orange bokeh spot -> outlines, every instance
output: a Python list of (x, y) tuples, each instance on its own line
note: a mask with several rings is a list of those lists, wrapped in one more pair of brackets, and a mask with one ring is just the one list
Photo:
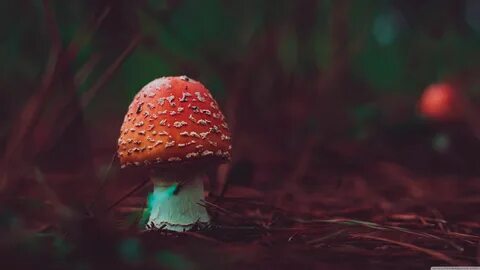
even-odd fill
[(460, 112), (458, 104), (458, 100), (457, 95), (453, 86), (447, 83), (436, 83), (438, 84), (433, 84), (427, 87), (421, 97), (419, 105), (419, 109), (421, 114), (426, 117), (430, 119), (439, 120), (454, 120), (459, 118)]

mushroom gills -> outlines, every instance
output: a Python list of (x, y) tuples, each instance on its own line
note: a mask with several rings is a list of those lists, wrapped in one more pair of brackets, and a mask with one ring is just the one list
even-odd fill
[(204, 206), (200, 205), (204, 197), (203, 176), (197, 175), (190, 179), (186, 179), (182, 181), (169, 182), (155, 178), (153, 179), (154, 187), (154, 192), (150, 197), (147, 205), (150, 210), (150, 216), (147, 225), (147, 230), (152, 229), (163, 229), (173, 231), (187, 231), (196, 227), (201, 228), (207, 226), (210, 221), (208, 214)]

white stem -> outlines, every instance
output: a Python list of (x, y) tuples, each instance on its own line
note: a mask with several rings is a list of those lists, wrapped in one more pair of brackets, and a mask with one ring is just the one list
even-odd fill
[(191, 229), (196, 225), (203, 226), (209, 223), (210, 219), (204, 206), (199, 205), (204, 198), (204, 190), (202, 177), (198, 175), (190, 179), (183, 179), (186, 181), (178, 181), (170, 182), (153, 179), (154, 185), (154, 190), (152, 198), (148, 201), (151, 212), (147, 225), (147, 229), (152, 228), (161, 228), (173, 231), (186, 231)]

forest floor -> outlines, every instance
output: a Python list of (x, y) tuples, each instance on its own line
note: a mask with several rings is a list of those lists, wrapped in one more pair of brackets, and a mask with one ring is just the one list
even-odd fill
[[(306, 191), (292, 185), (268, 192), (241, 186), (232, 186), (221, 198), (210, 193), (205, 203), (213, 219), (212, 227), (203, 231), (176, 233), (161, 231), (145, 231), (138, 225), (142, 218), (145, 197), (135, 193), (124, 200), (109, 214), (103, 216), (88, 212), (79, 214), (50, 201), (51, 208), (56, 209), (50, 222), (22, 223), (7, 207), (2, 210), (1, 254), (14, 269), (29, 269), (41, 265), (43, 269), (57, 269), (66, 267), (72, 269), (155, 269), (289, 269), (294, 267), (298, 269), (424, 269), (436, 265), (475, 265), (479, 263), (478, 244), (480, 240), (480, 222), (476, 221), (473, 211), (480, 207), (480, 195), (474, 191), (480, 189), (480, 180), (470, 179), (461, 183), (454, 177), (425, 178), (414, 174), (406, 168), (394, 163), (379, 162), (364, 174), (383, 179), (370, 186), (363, 176), (352, 174), (345, 176), (339, 187)], [(30, 207), (18, 198), (3, 205), (20, 212)], [(149, 190), (148, 184), (143, 190)]]

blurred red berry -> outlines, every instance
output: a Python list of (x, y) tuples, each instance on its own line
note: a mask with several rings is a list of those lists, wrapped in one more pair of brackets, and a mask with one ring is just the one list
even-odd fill
[(458, 98), (454, 88), (451, 84), (447, 83), (438, 83), (436, 84), (432, 84), (426, 88), (420, 99), (419, 108), (421, 114), (426, 117), (430, 119), (443, 121), (448, 120), (455, 120), (459, 118), (460, 114), (460, 110), (458, 104)]

